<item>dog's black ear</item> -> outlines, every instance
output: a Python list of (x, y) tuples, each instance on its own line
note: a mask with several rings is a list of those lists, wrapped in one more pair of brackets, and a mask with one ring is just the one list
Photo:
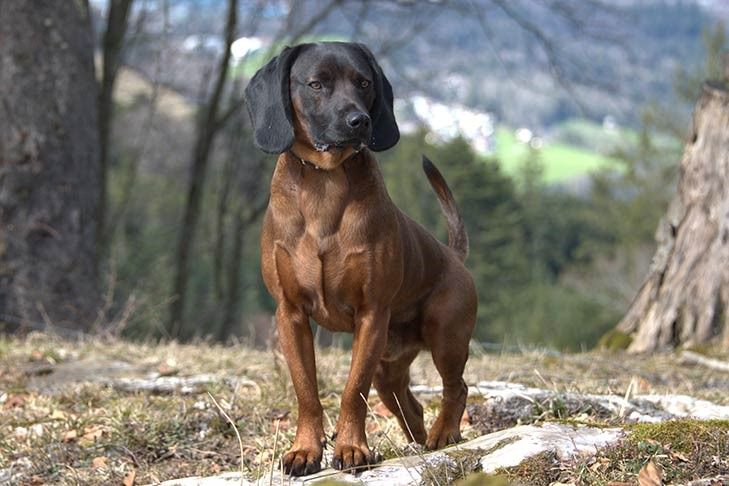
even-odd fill
[(294, 133), (290, 95), (289, 78), (290, 69), (302, 46), (298, 45), (294, 47), (286, 47), (283, 51), (255, 73), (245, 90), (245, 101), (252, 124), (254, 133), (254, 144), (266, 153), (279, 154), (289, 149), (294, 142)]
[(398, 142), (400, 135), (393, 111), (393, 94), (391, 84), (383, 73), (381, 68), (368, 48), (362, 44), (357, 44), (358, 48), (363, 52), (369, 63), (375, 77), (374, 81), (376, 96), (372, 110), (371, 115), (373, 125), (371, 138), (368, 144), (369, 148), (374, 151), (383, 151), (392, 147)]

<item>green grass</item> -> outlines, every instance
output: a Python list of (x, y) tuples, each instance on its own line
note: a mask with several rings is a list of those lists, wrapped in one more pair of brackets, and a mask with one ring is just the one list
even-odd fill
[(504, 171), (511, 176), (519, 177), (520, 171), (524, 163), (533, 153), (537, 154), (544, 170), (543, 179), (547, 183), (563, 182), (589, 173), (598, 169), (618, 165), (614, 159), (591, 150), (559, 142), (548, 142), (539, 150), (533, 150), (528, 145), (518, 142), (512, 130), (501, 126), (496, 133), (496, 150), (495, 157), (500, 163)]

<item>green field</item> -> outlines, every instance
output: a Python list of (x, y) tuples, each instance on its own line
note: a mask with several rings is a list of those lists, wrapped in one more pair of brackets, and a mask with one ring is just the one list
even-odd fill
[(513, 130), (505, 127), (498, 127), (496, 134), (496, 146), (495, 157), (500, 163), (507, 174), (517, 177), (521, 168), (532, 152), (538, 156), (544, 168), (543, 178), (545, 182), (550, 183), (566, 181), (605, 167), (616, 166), (616, 160), (598, 152), (557, 141), (546, 141), (543, 147), (538, 150), (531, 149), (529, 145), (518, 142), (515, 137)]

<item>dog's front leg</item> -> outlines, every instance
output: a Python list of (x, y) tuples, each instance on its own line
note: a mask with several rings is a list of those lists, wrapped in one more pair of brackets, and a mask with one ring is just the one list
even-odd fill
[(296, 435), (292, 447), (284, 456), (282, 461), (285, 472), (295, 476), (313, 474), (321, 469), (323, 446), (325, 439), (322, 422), (323, 413), (318, 394), (313, 337), (308, 317), (301, 308), (287, 302), (280, 302), (276, 312), (277, 327), (281, 348), (287, 362), (297, 398), (298, 406), (298, 419)]
[(337, 469), (346, 469), (362, 467), (377, 461), (368, 446), (365, 433), (365, 420), (367, 412), (367, 405), (365, 401), (369, 393), (374, 374), (387, 342), (387, 332), (390, 315), (389, 309), (357, 311), (352, 349), (352, 360), (348, 380), (342, 396), (333, 461), (333, 467)]

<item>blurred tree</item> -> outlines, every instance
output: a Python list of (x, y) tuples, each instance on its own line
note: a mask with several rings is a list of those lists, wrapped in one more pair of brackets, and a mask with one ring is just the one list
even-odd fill
[[(225, 106), (223, 97), (230, 72), (231, 45), (235, 39), (238, 4), (238, 0), (229, 0), (223, 47), (223, 54), (215, 71), (215, 79), (212, 90), (202, 106), (197, 120), (196, 141), (194, 147), (182, 224), (180, 228), (175, 257), (175, 274), (173, 282), (173, 298), (169, 307), (169, 318), (166, 325), (166, 331), (170, 337), (182, 337), (185, 326), (185, 312), (191, 253), (199, 222), (205, 184), (212, 152), (215, 142), (222, 129), (240, 110), (243, 105), (243, 97), (238, 93), (234, 93)], [(302, 15), (300, 2), (293, 1), (285, 22), (268, 52), (270, 58), (278, 46), (278, 40), (285, 39), (291, 43), (295, 43), (317, 26), (320, 21), (328, 16), (343, 0), (329, 0), (325, 5), (310, 16)], [(231, 307), (227, 306), (224, 330), (230, 327)], [(256, 23), (251, 21), (250, 29), (254, 28)]]
[(16, 326), (60, 327), (87, 330), (96, 319), (100, 301), (97, 284), (96, 253), (96, 234), (100, 184), (97, 88), (94, 72), (93, 47), (88, 1), (62, 2), (54, 0), (41, 0), (32, 2), (3, 2), (0, 18), (0, 185), (0, 321)]
[(172, 337), (179, 337), (182, 330), (188, 280), (190, 251), (195, 235), (199, 218), (202, 195), (212, 148), (217, 134), (221, 126), (218, 119), (224, 90), (230, 66), (231, 46), (235, 38), (238, 4), (237, 0), (229, 0), (224, 37), (224, 50), (216, 71), (213, 89), (199, 113), (197, 128), (197, 135), (193, 155), (187, 195), (182, 224), (180, 230), (175, 259), (176, 263), (176, 271), (173, 284), (173, 299), (170, 305), (170, 315), (166, 328), (168, 335)]
[(98, 106), (99, 114), (98, 118), (100, 149), (99, 166), (100, 174), (98, 215), (97, 219), (97, 239), (99, 258), (105, 252), (108, 242), (107, 215), (107, 203), (108, 167), (110, 151), (109, 139), (111, 131), (111, 123), (113, 112), (113, 104), (112, 95), (121, 61), (121, 56), (124, 38), (127, 30), (129, 15), (133, 0), (109, 0), (106, 27), (103, 34), (102, 49), (102, 64)]

